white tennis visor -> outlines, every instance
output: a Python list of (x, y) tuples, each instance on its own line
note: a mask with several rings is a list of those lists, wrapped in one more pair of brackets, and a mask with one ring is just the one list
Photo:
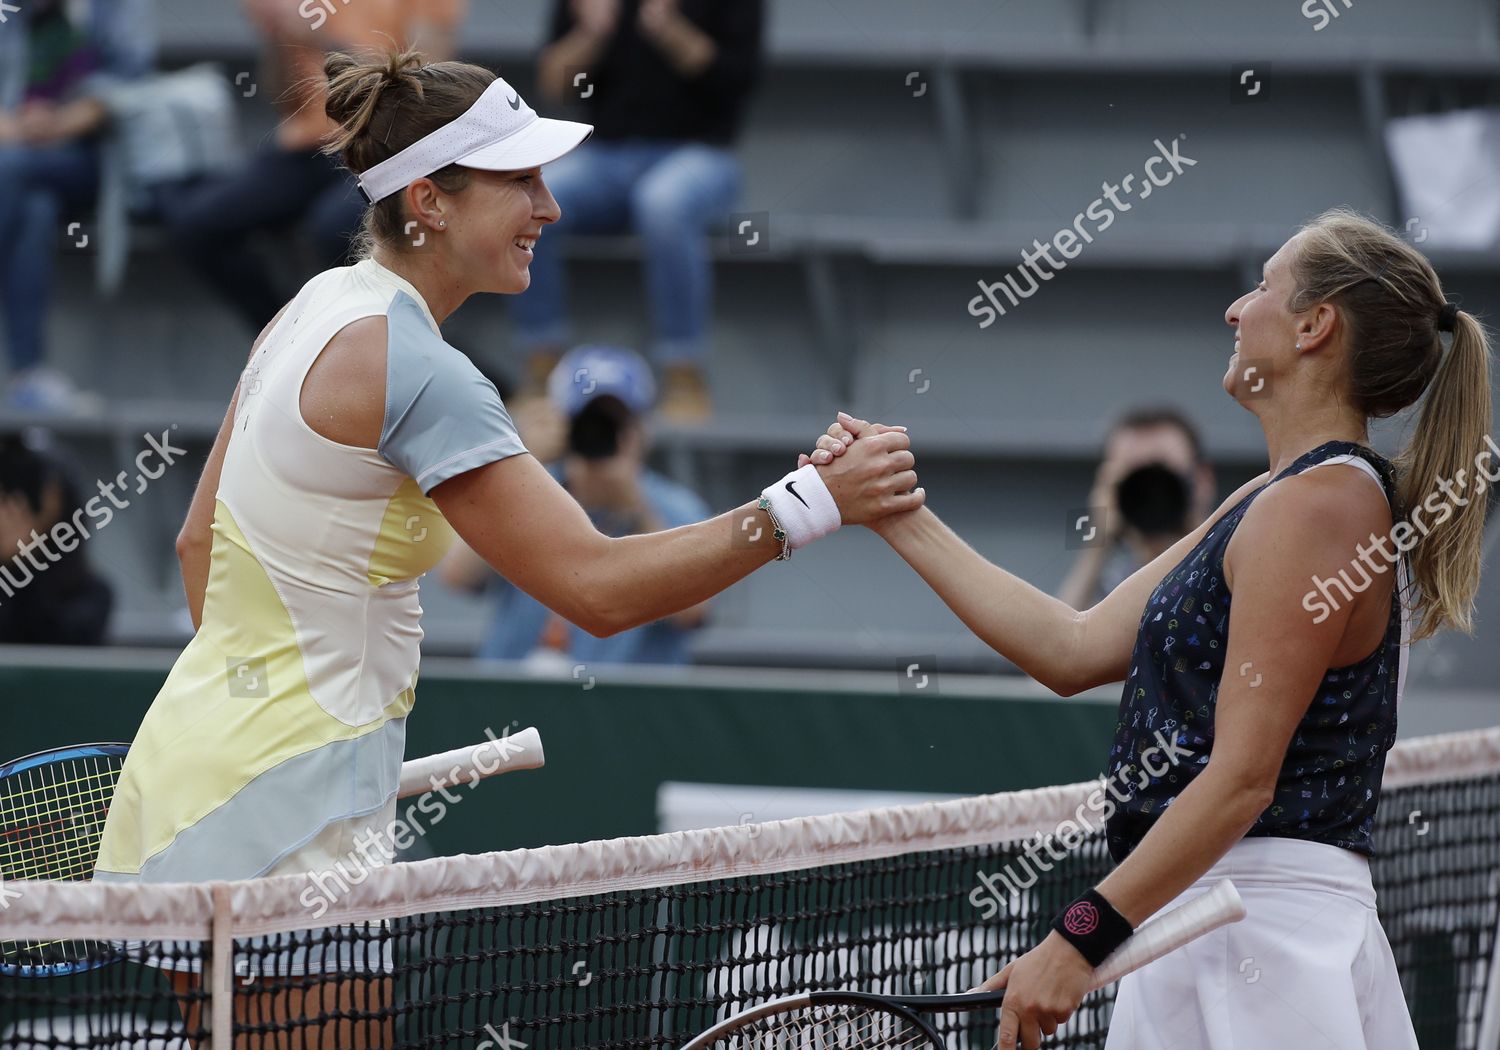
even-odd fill
[(503, 79), (497, 78), (462, 115), (358, 175), (358, 185), (366, 200), (373, 204), (403, 189), (412, 182), (452, 164), (494, 171), (524, 170), (556, 160), (584, 141), (594, 131), (591, 124), (539, 117)]

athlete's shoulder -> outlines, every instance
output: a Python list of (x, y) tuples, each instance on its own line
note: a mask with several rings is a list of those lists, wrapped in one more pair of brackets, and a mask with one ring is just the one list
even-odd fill
[(1214, 523), (1234, 509), (1246, 498), (1265, 485), (1270, 479), (1270, 472), (1265, 472), (1245, 483), (1228, 496), (1209, 517), (1209, 524)]
[(501, 398), (494, 384), (466, 353), (449, 343), (432, 326), (424, 309), (404, 292), (398, 292), (384, 315), (387, 404), (394, 412), (420, 398), (446, 401), (450, 410), (457, 412), (466, 408), (501, 407)]
[(1298, 549), (1307, 558), (1329, 557), (1345, 562), (1357, 545), (1376, 535), (1384, 535), (1391, 527), (1391, 510), (1382, 487), (1360, 468), (1329, 466), (1279, 478), (1259, 495), (1249, 509), (1239, 531), (1249, 547), (1286, 552)]
[(382, 456), (416, 480), (424, 493), (458, 473), (526, 451), (495, 386), (465, 353), (445, 341), (432, 327), (423, 308), (404, 293), (397, 294), (384, 318), (386, 333), (384, 416), (377, 447)]
[(384, 314), (388, 351), (391, 355), (414, 359), (424, 362), (433, 369), (454, 369), (467, 376), (477, 374), (482, 375), (467, 354), (450, 344), (433, 326), (426, 311), (405, 290), (397, 290), (391, 299)]
[(379, 442), (385, 417), (387, 322), (383, 315), (374, 314), (350, 322), (333, 335), (317, 356), (304, 379), (299, 399), (302, 414), (308, 425), (324, 437), (341, 444), (374, 449)]
[(300, 318), (307, 316), (311, 312), (320, 312), (353, 303), (361, 294), (369, 297), (373, 303), (378, 301), (371, 286), (361, 281), (356, 266), (341, 266), (327, 269), (313, 275), (307, 279), (288, 303), (289, 311)]
[(1359, 523), (1355, 529), (1378, 526), (1383, 519), (1388, 528), (1391, 507), (1380, 480), (1362, 465), (1365, 461), (1340, 461), (1312, 465), (1296, 474), (1283, 477), (1268, 488), (1257, 504), (1263, 515), (1280, 514), (1295, 518), (1308, 517), (1326, 518), (1325, 527), (1338, 528), (1350, 523)]

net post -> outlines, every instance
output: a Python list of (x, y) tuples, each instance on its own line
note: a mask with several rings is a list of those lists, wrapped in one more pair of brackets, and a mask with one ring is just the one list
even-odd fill
[(211, 1014), (210, 1033), (210, 1050), (233, 1050), (233, 1006), (232, 923), (231, 888), (228, 883), (214, 883), (211, 888), (213, 911), (211, 931), (211, 959), (205, 983), (209, 989)]

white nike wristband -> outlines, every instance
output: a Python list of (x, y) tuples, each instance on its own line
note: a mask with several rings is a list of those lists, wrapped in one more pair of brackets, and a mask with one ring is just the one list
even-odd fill
[(775, 484), (762, 491), (762, 497), (770, 502), (773, 514), (786, 534), (788, 546), (794, 550), (837, 530), (841, 524), (841, 512), (815, 466), (808, 464), (790, 473)]

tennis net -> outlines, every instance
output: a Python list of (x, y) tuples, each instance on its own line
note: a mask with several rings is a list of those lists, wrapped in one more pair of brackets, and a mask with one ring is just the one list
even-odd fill
[[(1111, 868), (1100, 830), (1099, 782), (844, 814), (234, 883), (144, 886), (13, 882), (0, 884), (0, 1046), (7, 1048), (186, 1048), (399, 1047), (403, 1048), (669, 1050), (736, 1010), (790, 991), (838, 988), (921, 994), (965, 991), (1042, 937), (1053, 914)], [(1479, 1050), (1500, 1031), (1500, 976), (1493, 965), (1500, 908), (1500, 729), (1403, 742), (1389, 756), (1373, 878), (1423, 1048)], [(1093, 995), (1048, 1046), (1102, 1047), (1110, 1008), (1108, 991)], [(993, 1047), (993, 1014), (939, 1018), (939, 1027), (952, 1047)], [(92, 967), (60, 976), (31, 976), (57, 957)]]

